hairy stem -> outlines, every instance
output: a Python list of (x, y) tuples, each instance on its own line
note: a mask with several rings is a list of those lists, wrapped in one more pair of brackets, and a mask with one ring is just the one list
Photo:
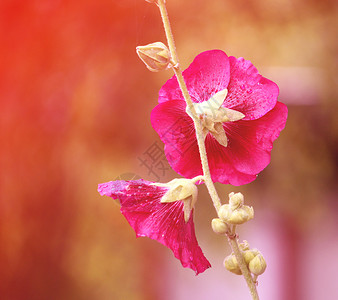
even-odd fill
[(158, 0), (158, 5), (160, 10), (163, 23), (169, 47), (174, 65), (173, 69), (187, 105), (190, 110), (192, 114), (193, 119), (196, 131), (196, 136), (198, 144), (201, 160), (204, 179), (206, 185), (214, 205), (215, 209), (218, 211), (221, 205), (221, 202), (214, 185), (211, 179), (210, 171), (208, 163), (206, 150), (204, 142), (204, 137), (202, 131), (202, 126), (200, 121), (197, 115), (187, 88), (180, 68), (177, 53), (171, 28), (165, 4), (163, 0)]
[(234, 254), (237, 260), (238, 264), (245, 279), (251, 295), (253, 300), (259, 300), (259, 297), (257, 292), (256, 285), (248, 268), (245, 262), (244, 258), (240, 249), (239, 250), (238, 242), (236, 237), (228, 237), (228, 240)]
[[(164, 0), (157, 0), (160, 11), (170, 52), (171, 52), (172, 60), (174, 65), (173, 69), (185, 100), (190, 111), (194, 122), (196, 132), (196, 136), (199, 149), (203, 173), (203, 178), (217, 213), (221, 206), (221, 202), (211, 177), (204, 140), (202, 125), (195, 110), (180, 68), (179, 61), (171, 28), (166, 7)], [(257, 300), (259, 299), (256, 286), (245, 262), (238, 245), (237, 238), (228, 238), (229, 242), (238, 262), (240, 268), (249, 288), (253, 300)]]

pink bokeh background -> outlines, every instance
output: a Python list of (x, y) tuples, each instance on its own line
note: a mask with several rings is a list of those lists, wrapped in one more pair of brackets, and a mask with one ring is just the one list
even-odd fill
[[(140, 0), (110, 1), (40, 0), (1, 0), (0, 6), (0, 298), (5, 300), (42, 299), (101, 299), (160, 300), (250, 299), (243, 278), (229, 273), (222, 266), (222, 260), (230, 252), (225, 239), (212, 233), (209, 221), (216, 216), (205, 189), (201, 187), (195, 217), (197, 236), (203, 250), (213, 267), (196, 277), (191, 270), (184, 269), (165, 246), (144, 238), (137, 239), (114, 201), (97, 193), (97, 184), (118, 178), (127, 179), (137, 175), (149, 180), (169, 181), (176, 176), (162, 156), (151, 171), (144, 161), (155, 144), (163, 152), (163, 146), (150, 123), (150, 111), (157, 103), (158, 91), (172, 72), (150, 73), (135, 54), (135, 46), (165, 40), (159, 13), (155, 6)], [(250, 59), (261, 73), (278, 84), (281, 90), (279, 100), (288, 105), (289, 115), (286, 127), (274, 146), (271, 163), (253, 183), (240, 187), (216, 185), (224, 200), (231, 191), (242, 191), (247, 203), (255, 207), (255, 219), (239, 228), (240, 237), (262, 251), (268, 262), (268, 269), (259, 279), (260, 299), (293, 300), (338, 299), (336, 279), (338, 242), (337, 142), (338, 138), (337, 105), (337, 61), (338, 45), (336, 35), (338, 8), (337, 1), (275, 0), (238, 1), (166, 0), (182, 66), (186, 68), (198, 53), (211, 49), (221, 49), (229, 55)]]

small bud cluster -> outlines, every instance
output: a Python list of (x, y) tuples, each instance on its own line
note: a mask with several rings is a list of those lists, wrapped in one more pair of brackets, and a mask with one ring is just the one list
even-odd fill
[[(244, 205), (244, 196), (240, 193), (232, 193), (229, 194), (229, 203), (221, 206), (218, 212), (218, 218), (214, 218), (211, 223), (213, 231), (218, 234), (227, 234), (229, 238), (231, 234), (234, 235), (234, 227), (248, 221), (254, 217), (254, 211), (252, 207)], [(245, 263), (252, 274), (256, 276), (261, 275), (265, 270), (267, 265), (263, 256), (257, 249), (251, 249), (247, 241), (242, 242), (239, 247), (244, 259)], [(224, 263), (225, 268), (234, 274), (241, 275), (242, 273), (235, 255), (236, 254), (232, 253), (225, 258)], [(233, 230), (230, 229), (233, 224)]]
[(220, 234), (225, 234), (227, 233), (229, 229), (228, 224), (223, 221), (222, 220), (218, 218), (214, 218), (211, 223), (212, 228), (215, 233)]
[(244, 196), (240, 193), (233, 193), (233, 192), (229, 194), (229, 204), (222, 205), (218, 212), (219, 218), (214, 218), (211, 223), (212, 228), (215, 233), (220, 234), (225, 234), (229, 232), (229, 225), (237, 225), (242, 224), (254, 217), (254, 212), (253, 208), (248, 206), (244, 205)]
[(233, 192), (229, 194), (229, 204), (226, 204), (222, 205), (218, 212), (219, 218), (223, 221), (229, 224), (236, 225), (242, 224), (246, 222), (254, 217), (254, 211), (252, 207), (244, 205), (244, 198), (242, 194), (240, 193), (233, 193)]
[[(244, 260), (248, 268), (251, 273), (257, 276), (263, 274), (267, 266), (266, 262), (263, 256), (259, 250), (255, 249), (250, 249), (247, 241), (245, 241), (239, 245), (239, 247), (243, 255)], [(240, 275), (243, 273), (241, 271), (234, 253), (231, 253), (230, 255), (225, 258), (224, 263), (225, 268), (231, 272), (238, 275)]]

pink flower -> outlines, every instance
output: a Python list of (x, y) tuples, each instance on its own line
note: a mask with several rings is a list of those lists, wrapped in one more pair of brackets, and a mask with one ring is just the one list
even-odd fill
[[(186, 83), (196, 111), (202, 123), (211, 175), (214, 182), (219, 182), (238, 186), (253, 181), (259, 172), (263, 170), (269, 163), (273, 142), (279, 135), (285, 125), (287, 117), (287, 106), (277, 101), (279, 90), (275, 83), (261, 76), (251, 62), (247, 61), (242, 58), (229, 57), (221, 50), (212, 50), (200, 53), (183, 73)], [(202, 174), (202, 169), (193, 122), (190, 116), (191, 112), (186, 109), (186, 104), (175, 76), (166, 82), (159, 92), (159, 104), (152, 110), (151, 121), (153, 127), (158, 133), (161, 139), (165, 144), (165, 153), (171, 167), (178, 173), (187, 178), (191, 178)]]
[(197, 188), (188, 184), (187, 188), (180, 183), (186, 179), (176, 179), (166, 184), (162, 184), (154, 183), (140, 179), (140, 180), (125, 181), (121, 180), (99, 184), (98, 190), (101, 195), (105, 195), (119, 200), (121, 205), (121, 211), (131, 226), (136, 231), (136, 237), (145, 236), (158, 241), (172, 250), (175, 257), (179, 259), (184, 267), (189, 267), (198, 274), (204, 271), (211, 266), (203, 254), (196, 239), (193, 218), (193, 205), (196, 200), (197, 194)]

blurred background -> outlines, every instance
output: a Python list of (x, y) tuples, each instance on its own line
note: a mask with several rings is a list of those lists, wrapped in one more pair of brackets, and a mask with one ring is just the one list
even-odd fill
[[(163, 156), (163, 145), (150, 125), (150, 111), (156, 105), (158, 92), (163, 83), (172, 76), (172, 72), (150, 73), (136, 56), (135, 46), (165, 40), (159, 13), (156, 7), (142, 0), (82, 0), (33, 0), (29, 1), (1, 0), (0, 5), (0, 298), (5, 300), (38, 299), (194, 300), (251, 299), (243, 278), (227, 272), (222, 266), (223, 258), (230, 253), (226, 240), (212, 232), (209, 221), (216, 215), (205, 189), (201, 187), (195, 215), (197, 237), (203, 250), (213, 267), (196, 277), (192, 270), (184, 269), (167, 248), (149, 239), (137, 238), (111, 198), (99, 196), (96, 190), (99, 183), (119, 178), (128, 179), (136, 177), (165, 182), (176, 176)], [(262, 252), (268, 263), (267, 271), (259, 278), (258, 289), (262, 299), (291, 300), (338, 299), (336, 279), (338, 240), (337, 142), (338, 138), (337, 97), (337, 26), (338, 6), (335, 0), (233, 0), (166, 0), (182, 67), (186, 68), (198, 53), (211, 49), (221, 49), (229, 55), (250, 59), (261, 74), (276, 82), (281, 89), (279, 100), (288, 105), (289, 115), (286, 127), (274, 145), (271, 163), (254, 182), (242, 187), (216, 185), (222, 198), (226, 199), (229, 191), (242, 192), (248, 205), (254, 205), (256, 218), (240, 228), (240, 237)]]

